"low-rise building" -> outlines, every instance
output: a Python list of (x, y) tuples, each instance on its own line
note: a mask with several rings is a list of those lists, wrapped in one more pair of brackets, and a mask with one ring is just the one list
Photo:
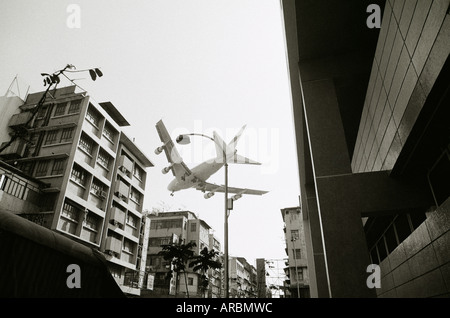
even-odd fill
[(288, 257), (288, 261), (286, 263), (285, 273), (288, 278), (287, 285), (289, 294), (285, 297), (298, 298), (309, 298), (309, 279), (307, 263), (307, 258), (305, 238), (301, 211), (300, 207), (293, 207), (281, 209), (282, 217), (285, 225), (284, 229), (286, 245), (286, 253)]

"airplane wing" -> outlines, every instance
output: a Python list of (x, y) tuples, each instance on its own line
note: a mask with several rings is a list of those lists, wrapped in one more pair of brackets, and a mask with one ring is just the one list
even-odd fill
[[(192, 174), (192, 173), (185, 163), (184, 163), (169, 134), (162, 120), (161, 120), (156, 123), (156, 128), (161, 141), (164, 144), (160, 147), (164, 150), (168, 161), (171, 165), (171, 169), (173, 174), (177, 179), (186, 177)], [(158, 146), (157, 150), (160, 148)]]
[[(219, 185), (206, 182), (202, 182), (195, 188), (198, 190), (210, 192), (225, 192), (225, 186), (223, 185)], [(228, 193), (243, 194), (258, 195), (262, 195), (266, 193), (268, 193), (268, 191), (250, 189), (244, 188), (228, 187)]]

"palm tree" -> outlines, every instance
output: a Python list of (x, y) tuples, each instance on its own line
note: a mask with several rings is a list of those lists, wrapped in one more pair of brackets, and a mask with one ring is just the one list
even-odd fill
[(158, 254), (163, 256), (164, 260), (170, 260), (173, 267), (169, 272), (169, 277), (171, 277), (173, 271), (177, 273), (176, 283), (175, 290), (175, 295), (177, 295), (178, 285), (178, 275), (183, 271), (185, 278), (186, 290), (188, 299), (189, 297), (188, 286), (187, 282), (186, 269), (186, 265), (187, 261), (193, 257), (194, 253), (195, 252), (191, 249), (196, 246), (196, 242), (191, 242), (184, 244), (179, 241), (176, 243), (172, 243), (164, 245), (161, 245), (162, 249)]
[(222, 267), (222, 263), (215, 260), (219, 253), (213, 249), (209, 251), (207, 247), (204, 247), (200, 252), (200, 254), (192, 257), (193, 261), (189, 263), (189, 267), (193, 267), (193, 271), (200, 271), (201, 275), (201, 282), (200, 286), (201, 286), (203, 293), (203, 297), (207, 290), (209, 282), (208, 278), (207, 278), (206, 274), (209, 269), (217, 269)]

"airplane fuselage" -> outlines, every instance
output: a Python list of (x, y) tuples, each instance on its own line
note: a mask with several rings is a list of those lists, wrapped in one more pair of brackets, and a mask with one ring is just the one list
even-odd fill
[(174, 192), (181, 190), (190, 188), (195, 187), (208, 179), (212, 175), (222, 168), (224, 164), (223, 162), (217, 162), (217, 160), (209, 160), (202, 163), (191, 169), (191, 174), (178, 177), (169, 183), (168, 188), (169, 191)]

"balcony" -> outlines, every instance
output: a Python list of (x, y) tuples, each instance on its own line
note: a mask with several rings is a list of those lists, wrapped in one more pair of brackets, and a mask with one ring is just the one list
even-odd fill
[[(18, 138), (18, 139), (14, 140), (8, 147), (4, 149), (1, 155), (5, 158), (10, 159), (16, 159), (24, 157), (25, 152), (26, 150), (27, 142), (22, 139)], [(0, 147), (4, 147), (8, 142), (5, 142), (0, 145)]]
[(106, 242), (105, 251), (110, 252), (111, 255), (116, 254), (115, 256), (117, 257), (120, 254), (121, 250), (121, 245), (122, 245), (120, 240), (116, 238), (112, 237), (107, 237)]
[(33, 116), (31, 112), (21, 112), (23, 113), (16, 114), (12, 116), (9, 122), (8, 126), (14, 130), (22, 128), (27, 128), (25, 127), (27, 123), (32, 117)]
[(118, 160), (119, 160), (118, 163), (119, 169), (120, 169), (129, 176), (131, 176), (131, 173), (133, 169), (133, 163), (127, 156), (123, 155), (121, 155)]
[(129, 189), (128, 185), (121, 181), (122, 180), (117, 180), (115, 184), (114, 195), (115, 193), (118, 197), (127, 199), (128, 197)]
[(116, 207), (113, 207), (111, 211), (111, 216), (110, 220), (113, 221), (114, 224), (119, 224), (123, 226), (125, 223), (125, 212)]

